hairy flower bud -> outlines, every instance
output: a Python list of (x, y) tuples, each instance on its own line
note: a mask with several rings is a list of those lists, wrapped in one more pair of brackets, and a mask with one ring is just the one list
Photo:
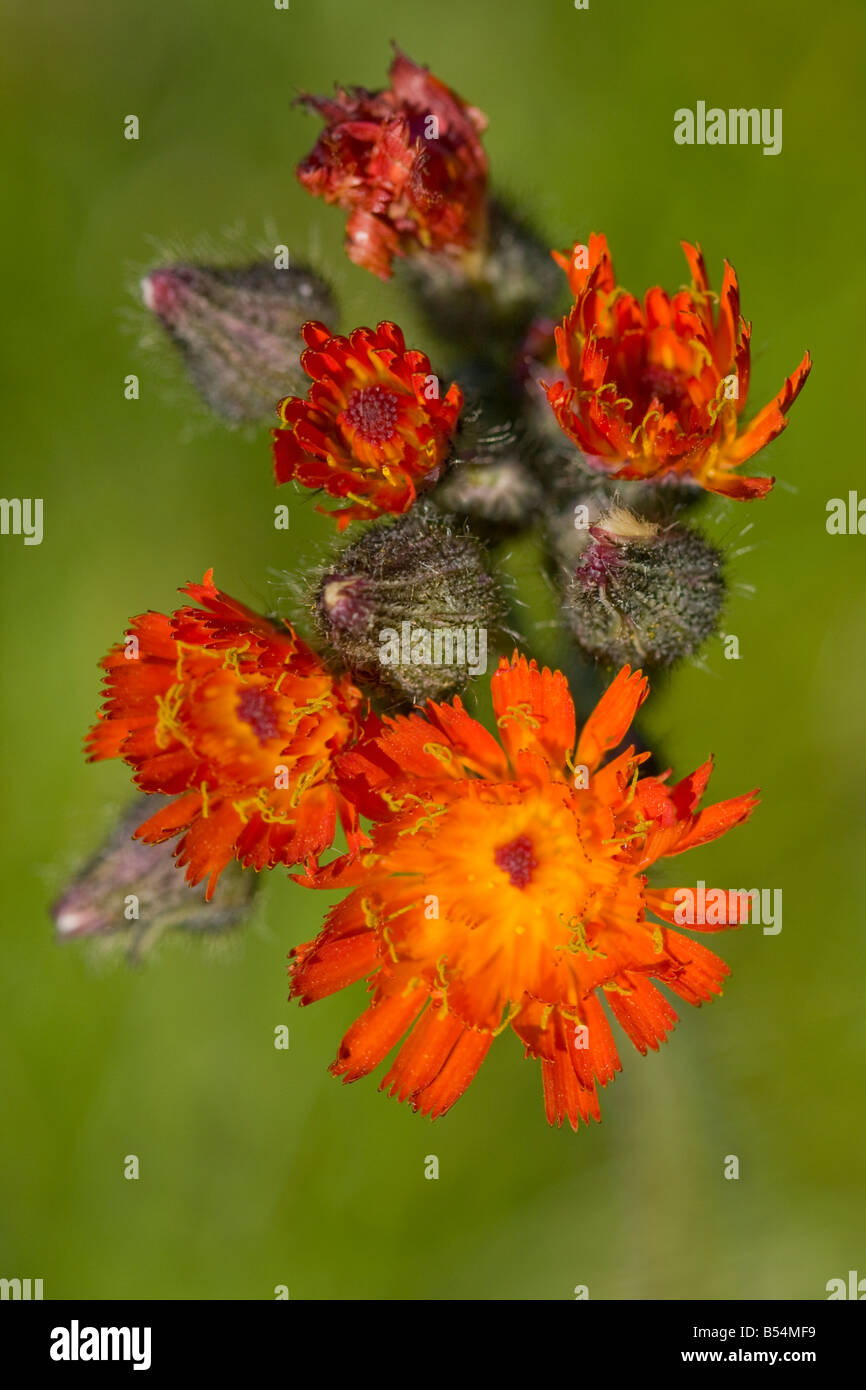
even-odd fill
[(563, 613), (584, 652), (606, 665), (668, 666), (695, 651), (717, 626), (725, 591), (721, 553), (694, 530), (678, 524), (660, 526), (616, 505), (591, 529), (589, 542), (567, 584), (563, 598)]
[(248, 917), (258, 882), (258, 875), (232, 861), (223, 872), (210, 902), (205, 901), (205, 885), (190, 886), (174, 859), (172, 842), (149, 844), (131, 838), (135, 830), (161, 805), (169, 806), (171, 798), (150, 795), (142, 796), (122, 813), (104, 843), (90, 861), (77, 873), (51, 910), (59, 942), (81, 938), (112, 938), (112, 944), (124, 946), (131, 960), (139, 957), (166, 929), (175, 928), (205, 934), (218, 932), (242, 923)]
[(649, 521), (663, 525), (678, 519), (689, 503), (682, 500), (679, 489), (672, 486), (658, 486), (631, 481), (615, 483), (596, 470), (569, 460), (561, 460), (570, 484), (556, 479), (557, 459), (552, 459), (549, 473), (545, 474), (537, 455), (533, 460), (544, 500), (545, 536), (554, 571), (573, 571), (584, 552), (593, 543), (593, 529), (609, 512), (624, 508)]
[(572, 492), (562, 492), (552, 484), (545, 494), (545, 509), (544, 520), (545, 538), (554, 571), (558, 573), (564, 570), (571, 574), (592, 539), (591, 528), (596, 525), (615, 503), (622, 500), (622, 489), (614, 496), (612, 489), (600, 476), (585, 480), (581, 487)]
[(455, 444), (456, 455), (447, 474), (431, 495), (433, 501), (446, 512), (463, 516), (489, 533), (531, 526), (541, 505), (541, 489), (534, 475), (522, 460), (520, 445), (516, 431), (510, 424), (487, 425), (480, 411), (466, 411), (462, 420)]
[(505, 609), (498, 581), (488, 573), (485, 546), (451, 517), (442, 516), (430, 503), (422, 503), (393, 523), (378, 523), (342, 551), (319, 576), (314, 599), (314, 617), (320, 633), (353, 676), (385, 693), (416, 702), (449, 697), (487, 669), (488, 639), (498, 631)]
[(298, 362), (303, 348), (300, 331), (305, 321), (334, 313), (333, 297), (324, 281), (309, 269), (277, 268), (267, 261), (238, 268), (176, 264), (150, 271), (141, 282), (144, 305), (154, 313), (182, 352), (191, 380), (209, 408), (230, 423), (271, 421), (278, 401), (289, 391), (303, 393), (307, 382)]
[(456, 464), (433, 495), (435, 501), (447, 511), (462, 516), (493, 531), (521, 528), (531, 525), (540, 500), (538, 484), (515, 453), (501, 455)]

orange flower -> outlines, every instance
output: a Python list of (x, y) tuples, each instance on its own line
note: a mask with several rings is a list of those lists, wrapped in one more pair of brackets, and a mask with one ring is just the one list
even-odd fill
[(488, 123), (481, 112), (467, 104), (428, 71), (397, 51), (390, 69), (391, 88), (372, 93), (360, 88), (337, 91), (332, 99), (304, 96), (299, 100), (322, 116), (326, 126), (310, 155), (298, 166), (297, 176), (309, 193), (351, 210), (346, 230), (346, 251), (352, 261), (386, 280), (392, 275), (392, 259), (421, 249), (455, 256), (484, 238), (486, 211), (487, 161), (479, 137)]
[(115, 646), (103, 660), (107, 697), (99, 719), (85, 740), (91, 762), (119, 756), (135, 770), (134, 782), (143, 790), (177, 797), (140, 826), (134, 837), (156, 844), (183, 832), (175, 853), (193, 885), (209, 875), (207, 898), (212, 895), (220, 873), (232, 857), (255, 869), (306, 862), (313, 868), (317, 856), (332, 843), (339, 814), (353, 844), (357, 843), (357, 819), (333, 781), (334, 755), (356, 734), (360, 694), (346, 679), (336, 683), (289, 625), (276, 626), (215, 589), (209, 570), (202, 585), (190, 584), (183, 589), (200, 607), (184, 606), (170, 617), (152, 611), (133, 619), (126, 642)]
[(464, 399), (459, 386), (453, 383), (443, 399), (426, 354), (407, 350), (401, 330), (386, 320), (375, 329), (356, 328), (349, 337), (333, 336), (319, 321), (305, 324), (302, 335), (308, 346), (300, 361), (313, 382), (306, 400), (287, 396), (277, 407), (287, 429), (274, 431), (275, 476), (279, 485), (293, 478), (308, 488), (323, 488), (330, 496), (348, 499), (353, 505), (332, 512), (341, 531), (354, 519), (368, 520), (386, 513), (402, 514), (412, 506), (419, 490), (431, 486), (440, 476)]
[(753, 792), (698, 812), (711, 762), (669, 789), (665, 776), (639, 778), (639, 767), (649, 755), (628, 747), (605, 763), (605, 755), (621, 743), (648, 688), (640, 672), (620, 671), (575, 740), (575, 713), (565, 678), (515, 656), (502, 661), (491, 685), (500, 743), (465, 711), (459, 699), (371, 727), (360, 744), (341, 757), (339, 774), (360, 811), (375, 820), (370, 850), (344, 856), (304, 880), (313, 887), (353, 889), (330, 913), (320, 937), (295, 951), (291, 993), (307, 1004), (368, 976), (373, 1001), (345, 1036), (332, 1072), (350, 1082), (371, 1071), (408, 1032), (381, 1087), (433, 1118), (448, 1110), (470, 1083), (497, 1033), (508, 1023), (541, 1066), (547, 1115), (551, 1124), (600, 1117), (596, 1084), (609, 1082), (621, 1065), (602, 999), (640, 1052), (657, 1048), (677, 1019), (653, 978), (693, 1005), (717, 994), (728, 967), (702, 945), (647, 916), (647, 912), (673, 923), (673, 890), (648, 892), (644, 873), (655, 861), (712, 840), (749, 816), (757, 800)]
[(643, 305), (617, 285), (605, 236), (593, 235), (587, 248), (576, 244), (570, 257), (552, 253), (567, 273), (576, 302), (556, 332), (558, 361), (567, 378), (545, 388), (560, 427), (595, 465), (609, 468), (613, 477), (637, 479), (686, 478), (713, 492), (739, 499), (762, 497), (772, 488), (774, 478), (737, 476), (734, 471), (783, 431), (787, 413), (812, 370), (809, 352), (772, 401), (740, 432), (738, 421), (746, 403), (749, 382), (751, 325), (740, 316), (737, 275), (726, 261), (717, 317), (700, 248), (682, 242), (692, 277), (692, 287), (670, 297), (658, 286), (647, 291)]

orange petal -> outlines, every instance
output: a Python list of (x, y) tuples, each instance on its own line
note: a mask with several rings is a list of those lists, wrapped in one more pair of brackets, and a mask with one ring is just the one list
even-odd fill
[(353, 934), (323, 941), (321, 945), (312, 944), (312, 948), (292, 970), (291, 995), (305, 1005), (330, 995), (372, 973), (379, 960), (378, 941), (375, 933), (368, 930), (359, 930)]
[(413, 1109), (434, 1119), (445, 1113), (465, 1091), (479, 1069), (493, 1041), (493, 1033), (464, 1029), (446, 1061), (434, 1079), (414, 1096), (412, 1102)]
[(600, 1120), (600, 1107), (594, 1084), (590, 1087), (583, 1086), (577, 1077), (567, 1050), (563, 1047), (557, 1049), (554, 1061), (541, 1061), (545, 1106), (548, 1122), (552, 1125), (560, 1126), (567, 1118), (573, 1130), (577, 1131), (580, 1118), (586, 1123), (591, 1119)]
[(707, 474), (703, 481), (707, 490), (718, 495), (726, 496), (733, 500), (753, 500), (763, 498), (773, 489), (775, 477), (745, 477), (716, 470)]
[(683, 902), (687, 903), (689, 899), (677, 898), (678, 894), (688, 893), (693, 895), (695, 891), (694, 885), (687, 887), (683, 887), (645, 890), (644, 897), (647, 910), (657, 917), (675, 927), (687, 927), (690, 931), (713, 932), (728, 930), (738, 925), (735, 921), (709, 924), (705, 922), (682, 921), (677, 918), (677, 910)]
[(735, 467), (746, 461), (780, 434), (787, 424), (786, 416), (809, 376), (812, 366), (812, 358), (807, 350), (799, 366), (785, 381), (779, 392), (755, 417), (725, 453), (725, 462)]
[(552, 1012), (551, 1006), (540, 1000), (526, 997), (519, 1010), (510, 1021), (512, 1029), (524, 1044), (528, 1056), (537, 1057), (553, 1061), (555, 1054), (555, 1031), (551, 1024)]
[(576, 1074), (583, 1085), (588, 1086), (594, 1076), (602, 1086), (614, 1079), (616, 1072), (622, 1069), (613, 1033), (602, 1005), (595, 993), (586, 997), (581, 1005), (582, 1023), (586, 1028), (588, 1048), (577, 1046), (579, 1036), (578, 1029), (582, 1024), (566, 1024), (573, 1029), (572, 1061)]
[(671, 799), (680, 817), (694, 813), (704, 793), (713, 769), (714, 761), (712, 756), (693, 773), (680, 780), (671, 790)]
[(663, 936), (665, 950), (675, 963), (673, 968), (658, 976), (666, 985), (688, 1003), (698, 1005), (711, 999), (722, 992), (722, 981), (731, 973), (727, 964), (701, 944), (679, 933), (665, 930)]
[(384, 994), (367, 1009), (349, 1029), (341, 1044), (338, 1057), (330, 1068), (332, 1074), (342, 1076), (347, 1083), (367, 1074), (375, 1068), (404, 1034), (424, 1006), (430, 994), (425, 987), (419, 986), (408, 990)]
[(575, 712), (567, 681), (561, 671), (552, 672), (546, 668), (540, 671), (534, 659), (529, 662), (515, 651), (510, 662), (504, 657), (490, 683), (494, 712), (502, 742), (513, 762), (520, 751), (528, 751), (539, 755), (551, 766), (561, 770), (574, 745), (575, 731)]
[(616, 1018), (638, 1050), (644, 1055), (649, 1047), (656, 1051), (678, 1020), (678, 1016), (665, 998), (646, 976), (625, 972), (624, 978), (616, 983), (622, 987), (606, 989), (606, 998)]
[(484, 726), (468, 714), (459, 697), (454, 697), (452, 704), (428, 703), (427, 710), (429, 719), (447, 735), (451, 747), (464, 766), (481, 775), (495, 779), (507, 777), (507, 761), (499, 744)]
[(694, 289), (701, 294), (706, 294), (709, 288), (709, 281), (703, 256), (700, 246), (682, 240), (681, 245), (685, 255), (691, 272)]
[(200, 813), (203, 799), (199, 793), (191, 793), (175, 800), (162, 807), (154, 814), (138, 826), (132, 838), (139, 839), (148, 844), (158, 844), (187, 828)]
[(716, 345), (715, 358), (717, 367), (722, 374), (727, 374), (734, 362), (739, 323), (739, 290), (736, 272), (726, 259), (725, 263), (723, 283), (720, 296), (719, 319), (716, 335)]
[(758, 803), (758, 788), (749, 793), (717, 803), (700, 812), (694, 819), (691, 825), (680, 835), (676, 847), (666, 852), (670, 854), (683, 852), (688, 849), (710, 842), (750, 817)]
[(179, 843), (176, 857), (179, 866), (187, 866), (187, 880), (194, 885), (208, 875), (208, 883), (205, 897), (209, 901), (215, 890), (220, 873), (234, 856), (236, 839), (243, 823), (230, 801), (224, 800), (215, 805), (211, 803), (207, 816), (201, 815), (195, 819)]
[(576, 762), (592, 771), (596, 769), (605, 753), (619, 744), (627, 733), (636, 713), (649, 691), (648, 681), (639, 670), (633, 673), (628, 665), (619, 671), (582, 728), (577, 748)]
[(451, 1014), (431, 1003), (417, 1022), (399, 1051), (389, 1071), (380, 1084), (380, 1089), (400, 1100), (405, 1100), (432, 1083), (441, 1070), (464, 1031), (463, 1025)]

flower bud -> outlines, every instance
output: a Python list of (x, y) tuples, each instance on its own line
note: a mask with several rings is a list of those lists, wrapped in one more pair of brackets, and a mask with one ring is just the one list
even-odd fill
[(584, 652), (605, 665), (668, 666), (695, 651), (717, 627), (725, 591), (721, 553), (694, 530), (678, 524), (664, 525), (639, 517), (622, 506), (613, 507), (590, 529), (588, 546), (570, 576), (563, 598), (563, 613)]
[(320, 634), (353, 677), (387, 694), (417, 703), (448, 697), (487, 669), (488, 641), (498, 630), (505, 611), (500, 585), (488, 572), (485, 547), (453, 518), (440, 515), (430, 503), (422, 503), (393, 523), (377, 523), (341, 552), (319, 575), (314, 598), (314, 618)]
[(233, 861), (223, 871), (210, 902), (205, 902), (205, 883), (192, 888), (173, 858), (174, 843), (147, 844), (131, 838), (135, 830), (161, 805), (170, 805), (171, 798), (146, 794), (124, 811), (94, 857), (79, 871), (51, 909), (58, 941), (82, 938), (110, 938), (113, 944), (125, 947), (131, 960), (140, 956), (169, 927), (200, 933), (215, 933), (242, 923), (249, 915), (259, 876)]
[(546, 544), (555, 571), (572, 573), (584, 552), (592, 542), (591, 528), (596, 525), (615, 503), (622, 500), (621, 488), (615, 496), (609, 484), (597, 474), (585, 479), (582, 485), (572, 492), (559, 490), (552, 481), (545, 495), (544, 527)]
[(435, 502), (447, 511), (462, 516), (492, 532), (523, 528), (531, 525), (540, 500), (539, 485), (514, 452), (500, 457), (494, 456), (456, 464), (433, 495)]
[(485, 423), (480, 411), (464, 411), (455, 445), (456, 455), (447, 474), (431, 495), (433, 501), (444, 511), (464, 517), (493, 536), (499, 531), (528, 527), (533, 523), (541, 504), (541, 489), (534, 475), (522, 460), (519, 441), (515, 430), (508, 424), (490, 425)]
[(545, 501), (544, 509), (546, 542), (555, 570), (573, 571), (579, 560), (593, 540), (593, 529), (611, 510), (626, 509), (649, 521), (661, 524), (672, 522), (684, 509), (678, 489), (631, 481), (614, 482), (594, 469), (579, 466), (572, 460), (564, 460), (571, 484), (557, 483), (552, 471), (547, 480), (535, 457), (536, 471)]
[(334, 313), (333, 297), (323, 280), (308, 269), (277, 268), (267, 261), (241, 268), (213, 267), (178, 264), (152, 270), (141, 281), (143, 304), (155, 315), (182, 352), (191, 380), (206, 404), (218, 415), (233, 424), (257, 421), (271, 421), (278, 401), (288, 392), (304, 392), (307, 382), (298, 362), (303, 346), (299, 333), (305, 321)]

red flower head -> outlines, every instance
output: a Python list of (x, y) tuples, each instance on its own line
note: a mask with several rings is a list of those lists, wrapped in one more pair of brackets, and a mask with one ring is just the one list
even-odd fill
[(661, 923), (674, 921), (674, 890), (648, 891), (644, 872), (658, 860), (710, 841), (751, 815), (754, 793), (697, 811), (712, 763), (669, 788), (664, 777), (638, 776), (647, 755), (629, 747), (605, 763), (605, 755), (619, 745), (647, 691), (646, 679), (624, 666), (575, 740), (575, 712), (565, 679), (515, 656), (502, 661), (491, 685), (500, 742), (468, 715), (458, 699), (371, 727), (363, 742), (340, 758), (340, 774), (361, 812), (375, 820), (370, 850), (342, 857), (306, 880), (311, 886), (353, 889), (331, 912), (320, 937), (296, 950), (291, 992), (306, 1004), (367, 976), (373, 1001), (347, 1033), (332, 1070), (349, 1082), (371, 1071), (406, 1036), (381, 1087), (434, 1117), (446, 1111), (468, 1086), (497, 1033), (508, 1023), (541, 1066), (548, 1119), (552, 1123), (600, 1118), (596, 1084), (610, 1081), (621, 1065), (602, 999), (638, 1049), (657, 1048), (677, 1019), (653, 978), (694, 1005), (717, 994), (728, 967), (701, 945)]
[(381, 321), (376, 330), (360, 327), (348, 337), (332, 336), (321, 322), (306, 323), (302, 334), (308, 346), (300, 361), (313, 382), (306, 400), (288, 396), (277, 407), (287, 429), (274, 431), (275, 476), (278, 484), (293, 479), (310, 488), (323, 488), (330, 496), (348, 499), (352, 505), (334, 511), (340, 531), (354, 519), (369, 520), (385, 513), (402, 514), (412, 506), (420, 489), (431, 486), (440, 475), (464, 400), (459, 386), (453, 383), (443, 399), (426, 354), (406, 350), (403, 334), (395, 324)]
[(688, 478), (710, 491), (743, 500), (763, 496), (772, 488), (773, 478), (738, 476), (734, 471), (784, 430), (788, 411), (809, 375), (811, 360), (808, 352), (774, 399), (740, 432), (738, 423), (748, 395), (751, 327), (740, 315), (737, 276), (727, 261), (716, 319), (701, 249), (682, 242), (692, 277), (692, 285), (670, 297), (658, 286), (647, 291), (643, 305), (617, 285), (605, 237), (593, 235), (587, 248), (577, 243), (570, 258), (555, 252), (554, 257), (566, 271), (576, 302), (556, 333), (558, 360), (568, 379), (545, 388), (560, 427), (594, 464), (609, 468), (615, 478), (645, 479)]
[(256, 869), (314, 861), (332, 843), (339, 814), (353, 844), (357, 844), (357, 818), (337, 789), (333, 777), (334, 755), (356, 734), (360, 694), (347, 680), (335, 681), (288, 625), (276, 626), (215, 589), (209, 570), (202, 585), (190, 584), (181, 590), (202, 606), (184, 606), (170, 617), (153, 611), (133, 619), (126, 642), (113, 648), (102, 662), (108, 694), (100, 718), (85, 740), (91, 762), (119, 756), (135, 770), (134, 782), (144, 791), (177, 797), (140, 826), (134, 837), (156, 844), (183, 832), (175, 853), (193, 885), (209, 875), (208, 898), (212, 895), (220, 872), (233, 857)]
[(371, 94), (362, 88), (338, 89), (333, 98), (304, 96), (299, 100), (320, 114), (327, 124), (310, 155), (297, 167), (298, 178), (310, 193), (350, 210), (346, 233), (346, 248), (349, 259), (384, 279), (390, 278), (393, 258), (419, 249), (456, 255), (479, 244), (485, 234), (487, 162), (479, 137), (488, 122), (480, 111), (468, 105), (437, 79), (397, 50), (390, 71), (391, 87)]

